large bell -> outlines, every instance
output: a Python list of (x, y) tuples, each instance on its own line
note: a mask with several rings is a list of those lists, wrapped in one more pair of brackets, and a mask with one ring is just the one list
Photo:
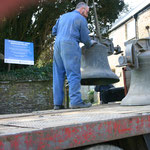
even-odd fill
[(108, 49), (105, 45), (98, 43), (100, 44), (97, 44), (88, 49), (84, 50), (83, 54), (82, 52), (81, 67), (81, 84), (84, 85), (106, 85), (118, 82), (119, 80), (119, 79), (115, 74), (110, 68), (107, 57), (108, 55)]
[(124, 99), (122, 100), (121, 105), (146, 105), (150, 104), (150, 51), (146, 51), (146, 52), (140, 54), (139, 57), (139, 64), (140, 68), (136, 70), (131, 70), (131, 80), (130, 87), (128, 93)]
[[(136, 51), (139, 51), (137, 55), (138, 61), (138, 68), (134, 69), (134, 67), (131, 71), (131, 77), (129, 90), (125, 98), (122, 100), (121, 105), (150, 105), (150, 39), (141, 39), (140, 41), (139, 39), (135, 45), (136, 47)], [(135, 55), (134, 57), (136, 57)]]

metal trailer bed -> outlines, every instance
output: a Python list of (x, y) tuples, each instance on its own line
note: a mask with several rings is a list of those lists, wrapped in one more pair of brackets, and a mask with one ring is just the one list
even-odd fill
[(94, 106), (90, 108), (80, 109), (68, 109), (56, 111), (56, 110), (39, 111), (30, 113), (22, 114), (18, 114), (0, 115), (0, 150), (49, 150), (54, 150), (75, 148), (88, 145), (125, 138), (150, 133), (150, 106), (120, 106), (120, 104), (113, 103), (115, 104), (110, 104)]

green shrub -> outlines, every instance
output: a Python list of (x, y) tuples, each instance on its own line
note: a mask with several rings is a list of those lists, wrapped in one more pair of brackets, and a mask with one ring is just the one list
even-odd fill
[(91, 103), (95, 102), (94, 101), (94, 90), (92, 90), (88, 92), (88, 98)]
[(25, 80), (33, 80), (31, 81), (38, 80), (49, 80), (52, 76), (52, 64), (49, 64), (44, 67), (39, 68), (35, 66), (30, 66), (26, 68), (14, 70), (12, 70), (8, 72), (0, 72), (0, 81), (11, 81), (22, 80), (20, 81)]
[(88, 93), (88, 99), (86, 99), (82, 100), (86, 103), (90, 102), (93, 103), (94, 101), (94, 90), (90, 90)]

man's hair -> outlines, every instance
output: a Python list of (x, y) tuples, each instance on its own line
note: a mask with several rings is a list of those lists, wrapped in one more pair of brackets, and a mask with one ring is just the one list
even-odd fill
[(76, 6), (76, 9), (78, 9), (82, 7), (86, 7), (85, 8), (89, 6), (87, 4), (83, 2), (79, 2)]

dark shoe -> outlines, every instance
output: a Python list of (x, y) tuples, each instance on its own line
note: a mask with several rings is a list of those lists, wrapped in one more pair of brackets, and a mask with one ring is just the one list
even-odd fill
[(92, 104), (90, 103), (84, 103), (83, 101), (83, 103), (76, 105), (72, 105), (71, 107), (72, 109), (83, 108), (87, 108), (92, 106)]
[(54, 105), (54, 110), (64, 109), (66, 108), (62, 105)]

